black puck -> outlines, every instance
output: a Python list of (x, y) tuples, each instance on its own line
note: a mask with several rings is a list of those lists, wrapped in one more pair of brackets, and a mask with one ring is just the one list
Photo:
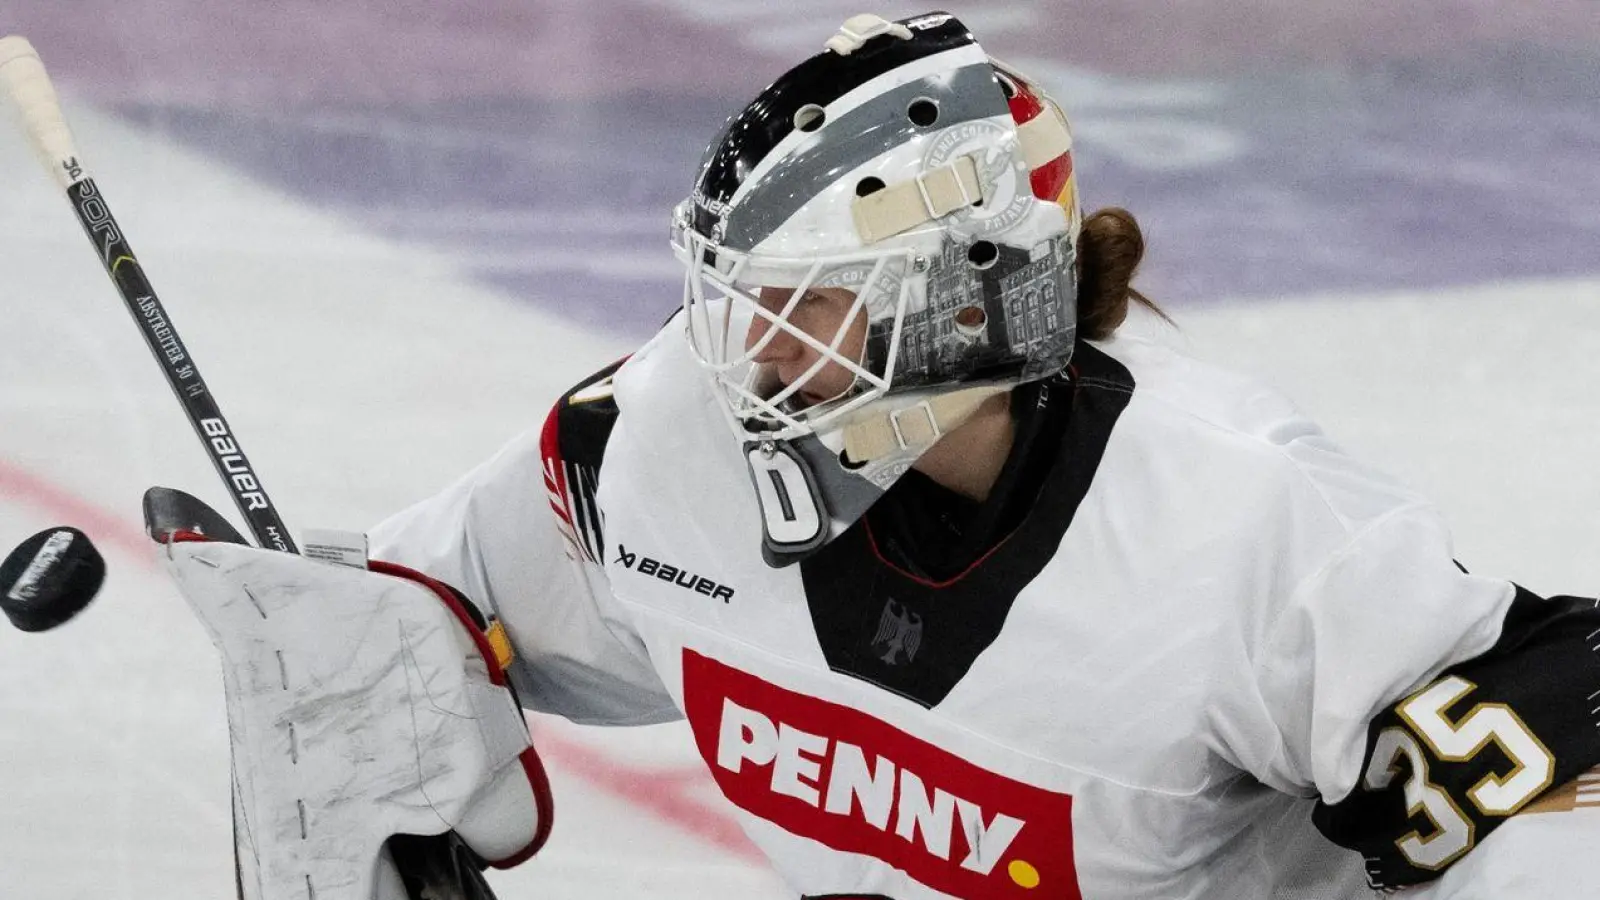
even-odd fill
[(44, 631), (63, 624), (87, 606), (101, 586), (105, 573), (104, 561), (85, 534), (71, 526), (46, 529), (25, 541), (0, 562), (0, 608), (17, 628), (30, 632)]

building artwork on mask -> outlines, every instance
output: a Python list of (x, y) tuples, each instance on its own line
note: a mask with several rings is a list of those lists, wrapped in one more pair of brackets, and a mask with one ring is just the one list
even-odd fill
[[(969, 260), (970, 243), (946, 240), (938, 256), (929, 260), (927, 296), (934, 299), (908, 311), (904, 319), (895, 379), (896, 385), (938, 384), (981, 375), (986, 368), (1020, 355), (1041, 359), (1059, 357), (1073, 333), (1061, 329), (1071, 306), (1067, 296), (1072, 284), (1064, 279), (1073, 261), (1061, 252), (1058, 239), (1044, 242), (1030, 249), (991, 243), (993, 262), (980, 269)], [(887, 349), (893, 321), (874, 322), (869, 338), (880, 349)]]

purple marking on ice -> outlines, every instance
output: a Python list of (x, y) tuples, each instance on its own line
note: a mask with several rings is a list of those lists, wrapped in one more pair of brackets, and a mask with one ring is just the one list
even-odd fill
[[(692, 93), (723, 81), (751, 88), (803, 52), (816, 52), (833, 27), (862, 8), (859, 0), (815, 0), (801, 5), (722, 0), (484, 0), (461, 4), (413, 0), (279, 0), (273, 3), (221, 4), (206, 0), (78, 0), (65, 12), (59, 2), (21, 0), (8, 4), (6, 26), (29, 36), (70, 81), (107, 99), (184, 104), (337, 100), (343, 103), (422, 103), (455, 97), (504, 95), (581, 96), (666, 85)], [(1325, 3), (1318, 0), (1241, 0), (1180, 4), (1150, 0), (1010, 0), (959, 3), (960, 14), (989, 47), (1011, 53), (1046, 55), (1099, 71), (1151, 75), (1207, 75), (1356, 65), (1428, 54), (1462, 60), (1494, 46), (1544, 46), (1589, 55), (1600, 45), (1600, 20), (1592, 0), (1486, 3), (1481, 0), (1429, 0), (1400, 4)]]
[[(818, 0), (797, 11), (738, 0), (591, 2), (489, 0), (464, 6), (409, 0), (221, 6), (196, 0), (94, 0), (64, 19), (54, 4), (34, 3), (11, 15), (77, 97), (88, 98), (394, 238), (449, 252), (478, 277), (577, 321), (644, 335), (678, 303), (679, 281), (665, 242), (667, 209), (686, 191), (702, 149), (723, 119), (860, 5), (854, 0)], [(963, 15), (997, 56), (1041, 61), (1076, 123), (1078, 164), (1085, 203), (1127, 205), (1146, 223), (1150, 250), (1140, 284), (1166, 304), (1366, 289), (1463, 285), (1510, 278), (1600, 273), (1600, 53), (1600, 21), (1591, 0), (1484, 5), (1468, 0), (1350, 6), (1281, 0), (1180, 5), (1087, 0), (1072, 3), (964, 4)], [(1213, 151), (1187, 159), (1186, 139)]]

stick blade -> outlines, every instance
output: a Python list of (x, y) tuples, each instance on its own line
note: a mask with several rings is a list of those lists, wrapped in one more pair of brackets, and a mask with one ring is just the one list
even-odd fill
[(168, 543), (174, 533), (185, 532), (203, 535), (217, 541), (249, 545), (242, 535), (219, 513), (197, 498), (180, 490), (154, 486), (144, 493), (143, 510), (147, 534), (158, 543)]

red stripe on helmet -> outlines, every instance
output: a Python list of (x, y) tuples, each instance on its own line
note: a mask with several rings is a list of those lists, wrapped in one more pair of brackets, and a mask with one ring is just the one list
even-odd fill
[[(1031, 171), (1031, 187), (1037, 198), (1054, 202), (1062, 202), (1064, 192), (1073, 173), (1072, 157), (1070, 151)], [(1020, 126), (1043, 114), (1053, 115), (1057, 114), (1052, 106), (1046, 103), (1032, 85), (1011, 73), (1007, 73), (1003, 76), (1015, 89), (1008, 98), (1008, 106), (1014, 121)]]

